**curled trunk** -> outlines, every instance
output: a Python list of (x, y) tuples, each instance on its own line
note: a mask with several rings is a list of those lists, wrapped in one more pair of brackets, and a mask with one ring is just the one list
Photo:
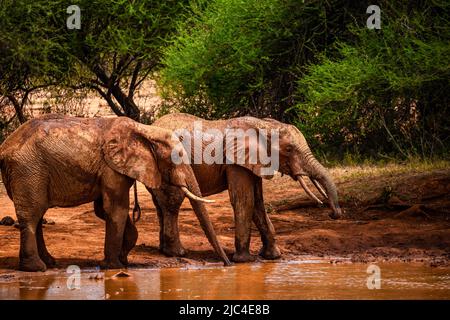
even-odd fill
[(330, 215), (331, 218), (336, 219), (340, 218), (342, 214), (342, 211), (339, 205), (338, 198), (337, 189), (327, 169), (315, 159), (306, 143), (302, 151), (304, 156), (302, 168), (303, 167), (306, 173), (312, 180), (316, 180), (320, 185), (320, 186), (315, 184), (317, 188), (321, 191), (319, 187), (322, 186), (328, 198), (328, 201), (332, 211)]

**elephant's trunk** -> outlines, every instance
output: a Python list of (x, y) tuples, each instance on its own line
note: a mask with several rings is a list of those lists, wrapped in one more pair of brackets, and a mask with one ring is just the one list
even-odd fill
[(326, 192), (328, 196), (329, 204), (332, 210), (330, 217), (334, 219), (339, 219), (342, 215), (342, 210), (339, 205), (338, 200), (337, 190), (335, 185), (328, 173), (325, 173), (320, 176), (315, 178), (325, 189)]
[[(328, 199), (329, 204), (332, 210), (330, 217), (334, 219), (340, 218), (342, 214), (342, 210), (339, 205), (338, 198), (337, 189), (326, 168), (322, 166), (312, 154), (309, 148), (305, 142), (302, 152), (303, 156), (303, 163), (302, 167), (307, 175), (310, 177), (313, 182), (315, 180), (318, 184), (314, 183), (317, 188), (321, 191), (325, 192)], [(324, 187), (322, 191), (320, 187)]]
[[(208, 239), (208, 240), (215, 250), (218, 255), (220, 256), (223, 261), (225, 266), (232, 265), (225, 253), (218, 240), (214, 229), (208, 213), (203, 202), (199, 201), (192, 197), (189, 197), (189, 200), (198, 219), (202, 228)], [(186, 181), (188, 188), (193, 194), (194, 196), (198, 198), (195, 194), (200, 196), (201, 192), (199, 187), (197, 181), (191, 181), (195, 179), (186, 179), (189, 181)], [(191, 176), (194, 176), (193, 171)]]

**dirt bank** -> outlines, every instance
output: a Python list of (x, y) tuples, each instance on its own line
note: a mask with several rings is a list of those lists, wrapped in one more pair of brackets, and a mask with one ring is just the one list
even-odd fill
[[(338, 261), (343, 258), (358, 262), (381, 261), (420, 261), (432, 265), (450, 265), (450, 169), (445, 167), (429, 169), (394, 166), (390, 167), (339, 168), (331, 170), (339, 189), (345, 214), (343, 219), (335, 221), (328, 218), (329, 209), (318, 207), (308, 199), (299, 186), (289, 178), (277, 176), (273, 180), (263, 182), (267, 208), (277, 233), (277, 241), (285, 260), (300, 259), (307, 256), (329, 257)], [(103, 257), (104, 223), (94, 215), (92, 203), (73, 208), (50, 209), (45, 217), (54, 221), (54, 225), (45, 225), (44, 232), (49, 250), (57, 260), (58, 268), (63, 268), (71, 264), (77, 264), (83, 267), (94, 267)], [(219, 262), (201, 230), (188, 202), (184, 202), (180, 216), (180, 229), (182, 242), (189, 253), (183, 258), (166, 257), (158, 252), (158, 225), (155, 209), (148, 193), (141, 185), (139, 191), (143, 215), (137, 225), (139, 232), (138, 244), (128, 257), (132, 267), (168, 267)], [(228, 254), (232, 254), (234, 246), (234, 235), (233, 216), (227, 192), (209, 197), (217, 201), (208, 207), (220, 240)], [(11, 226), (0, 226), (0, 273), (9, 272), (18, 266), (19, 230)], [(0, 218), (9, 215), (16, 219), (12, 203), (0, 186)], [(254, 228), (252, 235), (252, 252), (256, 255), (261, 245), (258, 233)]]

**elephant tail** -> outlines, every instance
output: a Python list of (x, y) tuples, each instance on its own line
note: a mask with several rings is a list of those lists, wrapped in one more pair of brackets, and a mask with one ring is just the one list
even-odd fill
[(140, 220), (141, 214), (141, 210), (138, 199), (137, 190), (137, 182), (135, 179), (134, 186), (134, 206), (132, 214), (132, 218), (133, 224), (134, 224)]
[(0, 173), (5, 169), (4, 167), (5, 163), (4, 154), (2, 153), (2, 149), (0, 145)]
[(0, 151), (0, 185), (2, 182), (7, 192), (8, 196), (11, 200), (13, 199), (12, 196), (10, 185), (10, 172), (8, 172), (8, 169), (7, 164), (4, 157), (1, 153), (1, 148)]

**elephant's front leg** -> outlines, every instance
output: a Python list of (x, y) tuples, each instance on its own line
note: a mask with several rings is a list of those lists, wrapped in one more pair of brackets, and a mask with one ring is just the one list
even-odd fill
[(235, 224), (235, 250), (232, 260), (236, 262), (247, 262), (254, 261), (255, 257), (251, 255), (249, 250), (251, 234), (251, 225), (254, 208), (254, 189), (252, 175), (251, 173), (244, 169), (236, 166), (229, 166), (226, 171), (227, 175), (229, 195), (230, 195), (230, 200), (234, 210)]
[(170, 186), (164, 186), (160, 189), (150, 191), (156, 208), (160, 225), (160, 248), (161, 252), (168, 256), (184, 256), (186, 252), (181, 243), (180, 238), (178, 224), (178, 218), (179, 210), (184, 198), (184, 194), (178, 187)]
[(260, 233), (263, 246), (259, 254), (264, 258), (272, 260), (280, 258), (281, 254), (279, 249), (276, 244), (275, 235), (275, 230), (265, 210), (263, 194), (262, 181), (261, 177), (254, 177), (255, 181), (255, 196), (255, 210), (253, 216), (253, 220), (258, 229)]
[(129, 189), (133, 183), (127, 179), (112, 179), (109, 181), (114, 188), (105, 187), (103, 194), (103, 205), (106, 215), (105, 219), (106, 223), (106, 229), (104, 253), (105, 257), (103, 262), (101, 263), (101, 267), (114, 269), (115, 268), (122, 268), (123, 264), (120, 260), (120, 253), (121, 255), (125, 228), (129, 211)]

